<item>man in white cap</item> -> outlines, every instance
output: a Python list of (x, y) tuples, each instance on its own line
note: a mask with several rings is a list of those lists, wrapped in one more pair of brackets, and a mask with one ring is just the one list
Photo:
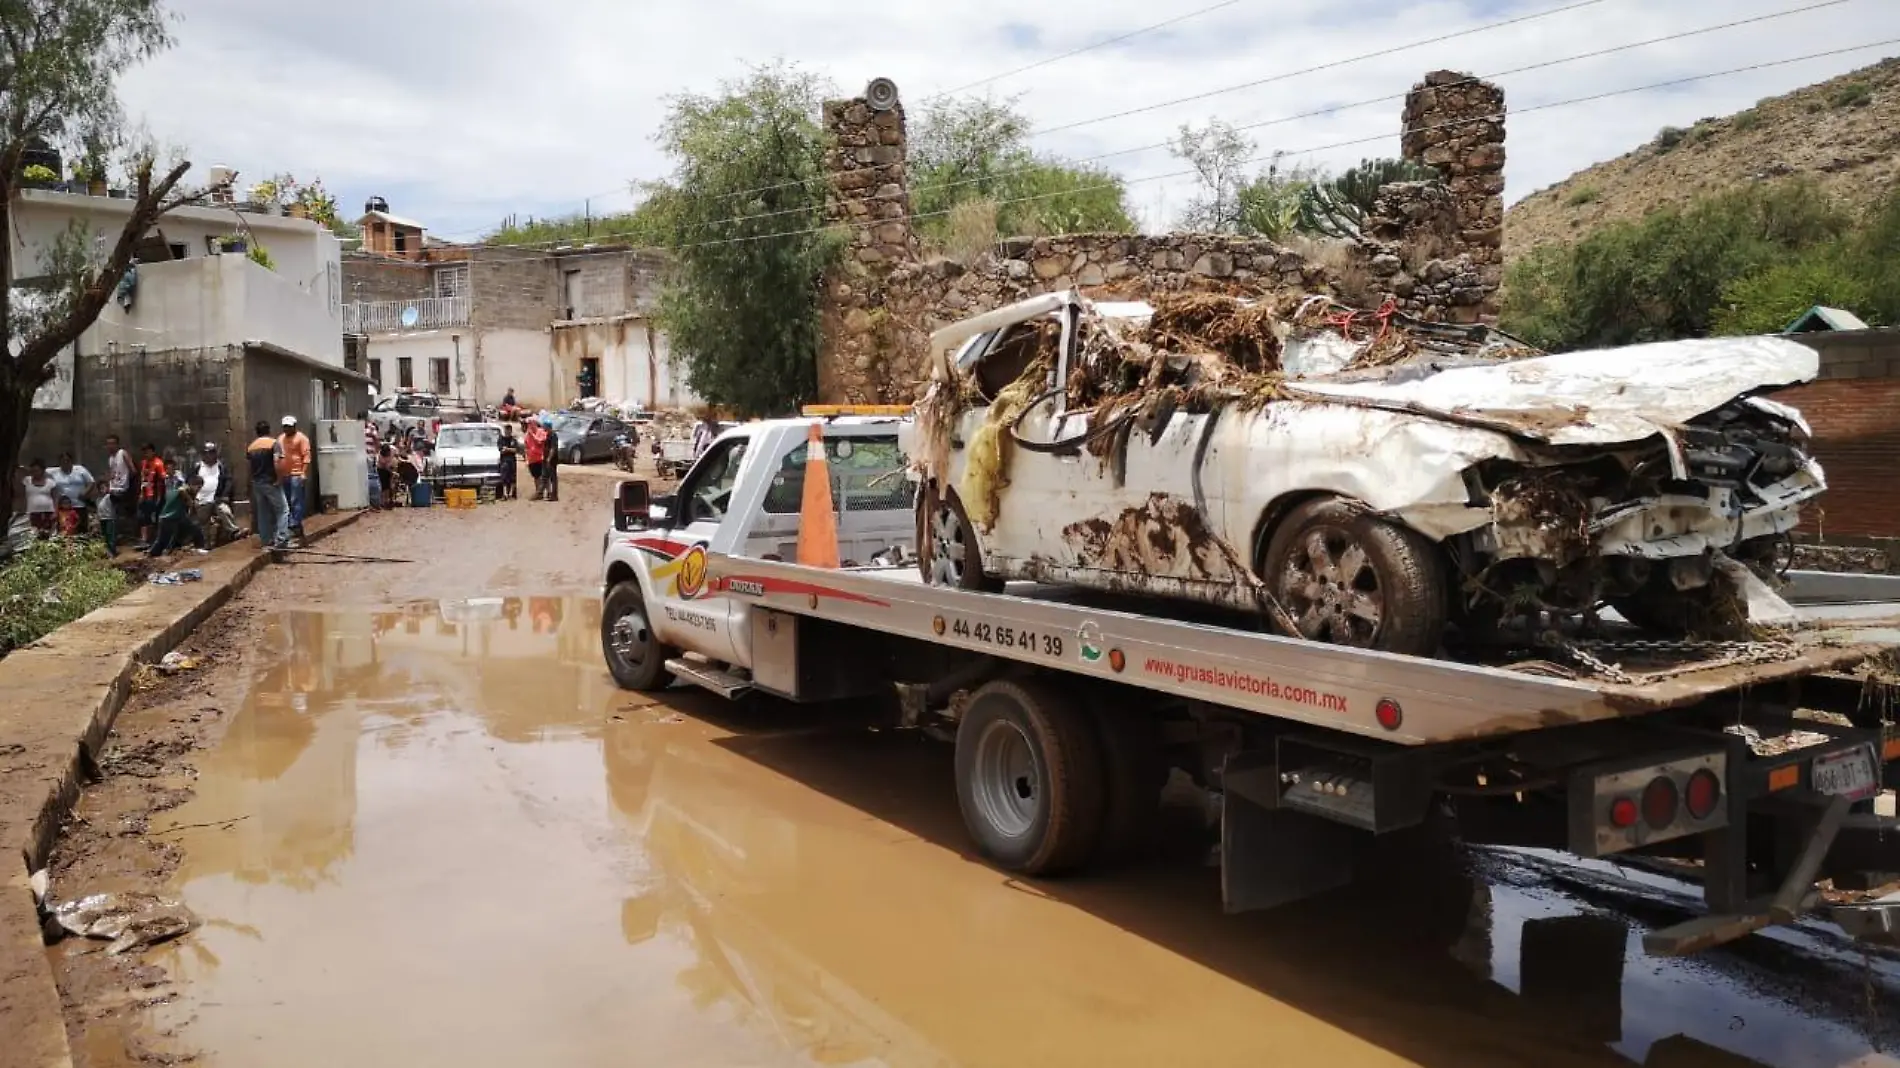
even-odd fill
[(203, 444), (197, 470), (200, 481), (200, 489), (192, 504), (192, 516), (195, 524), (208, 541), (207, 549), (237, 538), (239, 532), (230, 506), (234, 499), (235, 475), (223, 461), (216, 443), (208, 441)]
[(287, 415), (282, 418), (282, 433), (279, 438), (284, 467), (282, 486), (288, 509), (288, 523), (290, 530), (301, 544), (304, 538), (304, 521), (306, 505), (305, 484), (311, 457), (311, 441), (299, 431), (296, 416)]

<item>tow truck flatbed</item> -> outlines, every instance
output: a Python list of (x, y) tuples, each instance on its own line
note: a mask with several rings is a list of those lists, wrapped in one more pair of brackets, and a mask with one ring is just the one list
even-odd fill
[[(850, 561), (888, 559), (919, 530), (892, 416), (749, 423), (721, 434), (671, 495), (653, 500), (646, 482), (623, 483), (603, 545), (602, 655), (620, 686), (653, 692), (684, 681), (731, 699), (755, 692), (804, 703), (871, 700), (891, 725), (954, 741), (958, 804), (978, 852), (1008, 872), (1046, 878), (1134, 853), (1155, 832), (1163, 783), (1188, 781), (1218, 815), (1222, 901), (1230, 911), (1275, 907), (1349, 883), (1373, 851), (1454, 835), (1466, 843), (1547, 847), (1590, 859), (1626, 853), (1693, 863), (1712, 914), (1645, 936), (1654, 953), (1689, 953), (1790, 919), (1816, 901), (1819, 880), (1900, 870), (1900, 821), (1876, 812), (1875, 795), (1900, 783), (1900, 729), (1892, 722), (1894, 652), (1900, 649), (1900, 577), (1796, 573), (1782, 595), (1796, 608), (1798, 626), (1730, 643), (1660, 641), (1614, 619), (1432, 660), (1281, 637), (1233, 615), (1022, 582), (991, 592), (925, 583), (916, 567), (858, 567)], [(1869, 902), (1848, 918), (1862, 932), (1900, 931), (1900, 899)]]
[[(1900, 578), (1794, 574), (1792, 588), (1808, 622), (1782, 645), (1725, 654), (1718, 643), (1627, 681), (1588, 677), (1567, 679), (1516, 670), (1339, 647), (1274, 635), (1105, 607), (1072, 589), (1013, 582), (1000, 594), (925, 585), (915, 568), (825, 569), (709, 553), (709, 587), (777, 611), (807, 616), (1404, 745), (1463, 740), (1678, 708), (1731, 691), (1845, 669), (1900, 645)], [(1397, 705), (1397, 726), (1381, 724), (1381, 702)], [(1802, 586), (1811, 584), (1827, 601), (1802, 602)]]

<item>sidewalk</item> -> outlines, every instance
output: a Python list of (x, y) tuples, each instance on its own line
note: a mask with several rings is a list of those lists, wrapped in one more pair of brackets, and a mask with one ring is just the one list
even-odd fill
[[(69, 1068), (71, 1061), (59, 999), (43, 945), (37, 911), (28, 880), (45, 863), (62, 820), (81, 792), (83, 768), (95, 761), (128, 694), (137, 665), (158, 660), (240, 590), (270, 560), (251, 538), (204, 555), (174, 555), (172, 569), (200, 568), (203, 581), (176, 586), (144, 585), (0, 660), (0, 838), (0, 938), (0, 1050), (0, 1068)], [(366, 512), (310, 517), (305, 526), (311, 543), (359, 520)]]

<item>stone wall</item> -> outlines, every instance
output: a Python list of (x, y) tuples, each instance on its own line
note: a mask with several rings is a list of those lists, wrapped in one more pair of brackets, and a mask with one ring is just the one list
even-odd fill
[(917, 356), (896, 340), (917, 332), (895, 326), (926, 303), (902, 285), (893, 293), (889, 277), (895, 268), (917, 266), (920, 246), (911, 223), (906, 164), (905, 116), (901, 104), (879, 113), (861, 98), (825, 103), (827, 194), (825, 212), (827, 223), (840, 225), (849, 236), (837, 267), (825, 281), (821, 313), (821, 356), (817, 370), (819, 395), (861, 401), (910, 393)]
[(1204, 234), (1078, 235), (1007, 241), (969, 263), (923, 258), (909, 216), (904, 118), (901, 107), (877, 114), (861, 99), (827, 102), (823, 114), (829, 139), (827, 219), (848, 229), (849, 245), (823, 287), (818, 395), (827, 402), (901, 402), (913, 399), (921, 382), (927, 335), (941, 325), (1038, 293), (1076, 287), (1093, 296), (1135, 297), (1169, 290), (1204, 289), (1249, 295), (1290, 290), (1325, 293), (1368, 308), (1390, 299), (1403, 312), (1434, 321), (1475, 322), (1495, 318), (1502, 268), (1503, 90), (1462, 73), (1431, 73), (1407, 95), (1402, 149), (1407, 159), (1436, 168), (1439, 180), (1388, 185), (1376, 201), (1360, 241), (1342, 243), (1328, 269), (1268, 240)]
[(1457, 72), (1439, 71), (1427, 75), (1406, 97), (1401, 144), (1403, 158), (1435, 168), (1438, 181), (1391, 183), (1381, 190), (1367, 219), (1362, 247), (1371, 281), (1369, 296), (1394, 299), (1402, 311), (1433, 321), (1473, 322), (1495, 320), (1503, 268), (1504, 98), (1501, 88)]

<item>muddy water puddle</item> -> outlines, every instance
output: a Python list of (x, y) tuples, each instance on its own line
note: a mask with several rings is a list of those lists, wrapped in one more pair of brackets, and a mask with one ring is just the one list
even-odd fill
[(1900, 982), (1817, 932), (1684, 963), (1642, 957), (1629, 899), (1603, 876), (1570, 880), (1544, 857), (1497, 853), (1429, 872), (1412, 888), (1373, 888), (1268, 913), (1226, 917), (1198, 847), (1141, 869), (1037, 885), (1005, 877), (965, 854), (945, 746), (828, 719), (822, 711), (765, 704), (739, 709), (678, 691), (656, 701), (614, 689), (598, 659), (598, 604), (581, 598), (508, 598), (413, 603), (382, 611), (284, 612), (267, 631), (253, 693), (217, 748), (199, 756), (196, 797), (164, 822), (186, 849), (176, 887), (205, 926), (149, 956), (170, 970), (178, 996), (150, 1014), (141, 1045), (198, 1054), (209, 1065), (1229, 1065), (1882, 1065)]

